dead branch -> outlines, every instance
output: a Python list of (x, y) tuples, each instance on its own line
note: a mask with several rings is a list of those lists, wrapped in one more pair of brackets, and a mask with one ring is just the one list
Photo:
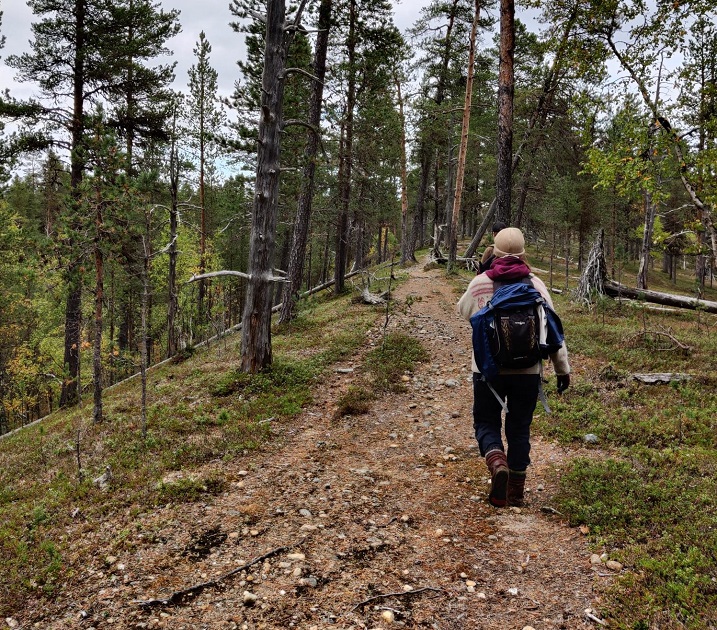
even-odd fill
[[(648, 342), (652, 342), (652, 349), (659, 351), (669, 351), (676, 350), (685, 355), (691, 353), (691, 347), (682, 343), (673, 335), (667, 332), (662, 331), (644, 330), (624, 337), (624, 342), (627, 347), (636, 347), (640, 341)], [(666, 341), (671, 343), (663, 343)]]
[(603, 626), (607, 626), (607, 623), (603, 620), (594, 615), (592, 610), (590, 608), (586, 609), (585, 609), (584, 613), (587, 618), (592, 621), (593, 621), (598, 624)]
[(285, 69), (283, 75), (279, 78), (285, 78), (291, 74), (300, 74), (307, 77), (313, 81), (318, 81), (316, 82), (323, 83), (316, 76), (300, 68), (295, 68), (294, 67)]
[[(194, 282), (202, 279), (223, 276), (233, 276), (250, 279), (250, 275), (242, 272), (230, 270), (224, 270), (220, 271), (212, 272), (198, 275), (194, 275), (185, 282), (189, 283)], [(270, 282), (287, 282), (286, 277), (269, 276), (264, 279)]]
[(370, 603), (371, 602), (379, 599), (393, 597), (399, 597), (418, 594), (424, 592), (429, 591), (441, 593), (448, 595), (449, 593), (443, 589), (431, 587), (423, 587), (421, 588), (407, 591), (381, 594), (373, 596), (355, 605), (351, 610), (351, 612)]
[(389, 295), (389, 291), (385, 291), (380, 294), (371, 293), (367, 287), (364, 287), (360, 294), (359, 299), (362, 303), (374, 305), (382, 304), (386, 303)]
[[(293, 126), (299, 126), (305, 128), (309, 130), (318, 137), (319, 133), (317, 129), (313, 126), (306, 122), (300, 120), (292, 119), (288, 119), (283, 122), (282, 127), (282, 131), (288, 127)], [(287, 170), (286, 167), (281, 170)]]
[(138, 600), (132, 601), (143, 608), (147, 608), (162, 607), (170, 605), (181, 605), (187, 597), (199, 594), (209, 588), (215, 587), (225, 580), (271, 557), (295, 547), (296, 545), (290, 546), (283, 546), (272, 550), (254, 559), (249, 562), (226, 573), (212, 580), (189, 587), (172, 593), (169, 597), (164, 599)]

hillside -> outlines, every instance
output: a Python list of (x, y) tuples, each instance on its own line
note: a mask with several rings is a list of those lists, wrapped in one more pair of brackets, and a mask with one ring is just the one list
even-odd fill
[[(574, 384), (561, 401), (556, 400), (552, 374), (546, 389), (556, 410), (554, 418), (537, 411), (526, 507), (497, 510), (486, 503), (488, 476), (472, 435), (469, 326), (456, 315), (453, 307), (467, 279), (446, 280), (445, 271), (414, 266), (396, 290), (388, 325), (384, 308), (348, 304), (347, 299), (334, 300), (330, 317), (317, 302), (289, 333), (275, 334), (278, 362), (286, 378), (273, 381), (291, 400), (268, 396), (236, 374), (238, 339), (232, 338), (177, 365), (163, 367), (152, 374), (149, 434), (144, 442), (138, 439), (138, 382), (120, 386), (108, 399), (108, 420), (102, 428), (87, 425), (90, 410), (60, 416), (0, 443), (4, 510), (22, 503), (25, 511), (3, 524), (1, 613), (9, 627), (70, 628), (467, 628), (594, 628), (606, 614), (615, 628), (630, 620), (629, 591), (643, 597), (626, 559), (626, 541), (599, 534), (600, 514), (578, 515), (580, 471), (621, 456), (615, 430), (575, 419), (592, 408), (589, 390), (595, 374), (606, 367), (584, 338), (592, 335), (576, 309), (566, 315), (573, 346)], [(371, 364), (384, 339), (400, 333), (418, 341), (427, 353), (395, 383), (365, 395), (376, 383)], [(619, 366), (599, 384), (597, 395), (619, 391), (626, 375)], [(301, 360), (324, 370), (308, 389), (299, 382)], [(104, 490), (92, 480), (111, 462), (112, 477)], [(601, 434), (598, 446), (583, 443), (580, 436), (589, 431)], [(707, 467), (709, 445), (702, 441), (701, 459), (691, 465)], [(657, 628), (682, 627), (669, 614)], [(36, 481), (48, 489), (43, 497), (29, 491)], [(563, 486), (567, 474), (573, 475), (573, 497)], [(702, 620), (715, 618), (702, 598)], [(690, 424), (685, 421), (683, 444), (690, 445)], [(78, 458), (85, 471), (82, 482), (76, 480)], [(601, 505), (615, 517), (621, 505)], [(597, 326), (600, 313), (583, 315)]]

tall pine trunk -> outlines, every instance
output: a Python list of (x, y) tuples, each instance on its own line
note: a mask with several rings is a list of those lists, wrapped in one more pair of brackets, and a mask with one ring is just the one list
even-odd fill
[(101, 200), (98, 198), (95, 216), (95, 227), (96, 231), (94, 248), (95, 268), (95, 302), (94, 325), (93, 372), (94, 398), (93, 413), (94, 423), (100, 423), (103, 418), (102, 384), (102, 363), (101, 359), (102, 353), (103, 313), (104, 287), (104, 259), (101, 247), (101, 235), (103, 223)]
[[(81, 319), (81, 292), (80, 261), (75, 258), (74, 244), (72, 236), (67, 244), (70, 258), (66, 274), (67, 282), (67, 294), (65, 314), (64, 350), (63, 364), (66, 374), (61, 388), (60, 406), (72, 405), (80, 400), (80, 341)], [(71, 134), (70, 177), (72, 222), (75, 222), (79, 212), (80, 186), (83, 178), (84, 160), (81, 155), (81, 144), (83, 139), (84, 119), (84, 70), (85, 0), (75, 0), (75, 31), (73, 73), (73, 118), (71, 124)]]
[(356, 100), (356, 75), (358, 70), (356, 66), (356, 54), (357, 38), (356, 31), (357, 13), (356, 0), (349, 0), (349, 31), (347, 41), (347, 66), (348, 79), (346, 109), (345, 118), (343, 126), (343, 149), (340, 153), (339, 184), (339, 215), (337, 233), (337, 243), (335, 259), (334, 278), (335, 290), (337, 294), (344, 291), (348, 249), (349, 208), (351, 195), (353, 147), (354, 115)]
[(177, 273), (177, 263), (178, 251), (177, 247), (178, 229), (178, 194), (179, 162), (177, 153), (176, 140), (173, 134), (170, 150), (170, 194), (171, 198), (170, 213), (170, 241), (168, 251), (169, 260), (168, 265), (168, 299), (167, 322), (167, 358), (173, 357), (179, 350), (179, 337), (177, 327), (178, 305), (178, 296), (176, 279)]
[(513, 97), (514, 93), (514, 48), (515, 28), (514, 23), (515, 11), (514, 0), (500, 0), (500, 54), (498, 100), (498, 158), (496, 191), (497, 199), (496, 219), (510, 224), (511, 204), (512, 174)]
[(401, 132), (400, 145), (401, 151), (400, 156), (401, 176), (401, 247), (400, 264), (405, 265), (409, 258), (409, 250), (412, 257), (413, 253), (409, 247), (409, 236), (407, 232), (407, 218), (408, 208), (407, 185), (407, 165), (406, 142), (405, 119), (403, 102), (400, 79), (396, 73), (395, 78), (399, 111), (399, 119), (401, 126)]
[[(206, 238), (207, 230), (206, 207), (205, 174), (205, 138), (206, 132), (205, 127), (203, 82), (201, 86), (200, 101), (201, 105), (199, 119), (198, 123), (199, 127), (199, 199), (200, 211), (199, 274), (204, 274), (206, 269)], [(202, 323), (207, 322), (209, 318), (205, 314), (205, 301), (207, 289), (207, 280), (203, 278), (199, 280), (198, 295), (198, 321)]]
[(243, 372), (255, 373), (272, 364), (271, 331), (272, 286), (271, 275), (275, 244), (278, 202), (280, 166), (281, 134), (283, 115), (284, 74), (286, 55), (284, 38), (285, 0), (269, 0), (267, 4), (267, 19), (265, 54), (263, 74), (256, 178), (250, 239), (247, 291), (242, 322), (241, 367)]
[(307, 143), (304, 155), (305, 163), (303, 171), (303, 180), (301, 193), (298, 201), (293, 233), (293, 238), (287, 274), (287, 282), (284, 287), (280, 317), (280, 323), (292, 320), (296, 296), (301, 285), (311, 214), (315, 180), (316, 160), (318, 151), (320, 123), (330, 24), (331, 20), (332, 0), (321, 0), (318, 22), (318, 32), (316, 41), (313, 67), (314, 77), (309, 110), (309, 124), (313, 129), (307, 134)]

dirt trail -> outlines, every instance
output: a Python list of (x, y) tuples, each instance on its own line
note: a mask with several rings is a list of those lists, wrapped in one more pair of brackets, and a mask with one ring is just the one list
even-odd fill
[[(101, 554), (77, 581), (78, 588), (62, 614), (36, 626), (44, 628), (212, 628), (281, 629), (375, 628), (500, 629), (596, 628), (583, 611), (596, 606), (595, 580), (608, 581), (591, 570), (585, 536), (545, 509), (550, 507), (557, 471), (574, 453), (538, 438), (534, 438), (526, 508), (498, 510), (487, 504), (488, 474), (472, 436), (469, 326), (455, 314), (456, 294), (437, 272), (414, 267), (394, 296), (401, 305), (412, 295), (412, 304), (392, 317), (389, 326), (420, 338), (435, 359), (417, 369), (404, 394), (388, 396), (374, 403), (368, 416), (333, 419), (336, 396), (359, 377), (360, 364), (339, 366), (355, 372), (333, 372), (312, 406), (299, 418), (278, 429), (280, 443), (221, 468), (230, 481), (229, 491), (207, 503), (172, 505), (139, 517), (142, 526), (133, 528), (128, 514), (125, 524), (134, 540), (128, 551), (109, 558)], [(136, 602), (168, 597), (172, 592), (211, 580), (280, 547), (290, 547), (175, 606), (143, 608)], [(379, 342), (381, 330), (372, 331), (371, 342)], [(106, 547), (117, 531), (106, 531)]]

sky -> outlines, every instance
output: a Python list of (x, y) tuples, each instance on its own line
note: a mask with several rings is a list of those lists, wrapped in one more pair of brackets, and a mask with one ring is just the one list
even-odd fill
[[(228, 24), (234, 19), (229, 10), (229, 0), (161, 0), (160, 4), (165, 10), (178, 9), (182, 12), (179, 17), (183, 32), (168, 42), (168, 48), (174, 52), (173, 59), (177, 61), (174, 89), (183, 90), (188, 82), (188, 70), (195, 61), (193, 52), (202, 29), (212, 47), (210, 63), (218, 73), (219, 92), (221, 96), (231, 95), (238, 72), (236, 63), (244, 54), (242, 35), (235, 33)], [(0, 0), (0, 9), (3, 13), (0, 33), (6, 37), (6, 46), (0, 52), (2, 58), (29, 50), (29, 42), (32, 37), (30, 25), (35, 18), (24, 0)], [(416, 21), (422, 7), (428, 4), (430, 0), (403, 0), (395, 5), (394, 23), (403, 32)], [(29, 84), (15, 83), (13, 70), (9, 68), (0, 59), (0, 89), (9, 88), (14, 97), (22, 99), (32, 95), (33, 87)]]

